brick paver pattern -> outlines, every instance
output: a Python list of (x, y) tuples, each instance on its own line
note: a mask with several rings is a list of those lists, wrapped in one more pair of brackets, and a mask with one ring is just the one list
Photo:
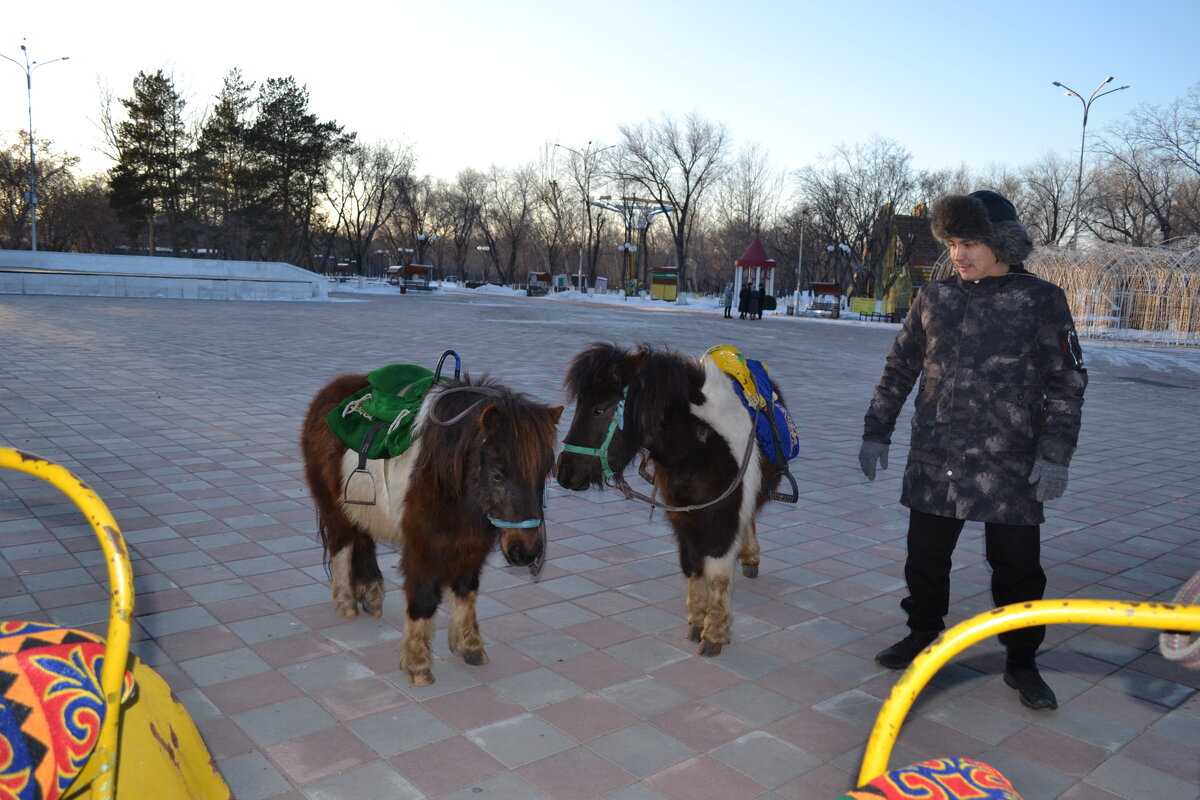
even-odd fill
[[(900, 608), (906, 512), (898, 503), (908, 420), (902, 417), (889, 469), (868, 483), (856, 466), (863, 413), (897, 327), (780, 317), (726, 321), (710, 299), (707, 313), (669, 313), (449, 292), (288, 303), (0, 296), (0, 441), (61, 463), (95, 488), (114, 512), (129, 544), (136, 575), (135, 653), (162, 674), (191, 713), (237, 800), (344, 798), (610, 798), (614, 800), (761, 798), (828, 800), (852, 786), (874, 717), (898, 676), (873, 664), (873, 655), (905, 632)], [(395, 551), (380, 551), (388, 591), (382, 618), (340, 619), (334, 610), (296, 439), (311, 394), (333, 376), (400, 361), (432, 366), (447, 347), (460, 351), (468, 371), (490, 375), (547, 402), (562, 402), (561, 378), (572, 355), (595, 340), (662, 343), (694, 354), (725, 342), (769, 363), (801, 432), (799, 504), (770, 503), (757, 524), (764, 555), (759, 578), (735, 578), (733, 641), (717, 659), (700, 658), (686, 638), (684, 587), (671, 532), (662, 515), (610, 491), (549, 491), (549, 557), (540, 582), (494, 555), (484, 572), (478, 612), (491, 663), (472, 668), (447, 652), (444, 611), (437, 616), (435, 685), (412, 689), (397, 664), (404, 609)], [(892, 755), (894, 767), (937, 755), (975, 756), (1002, 769), (1027, 798), (1083, 800), (1196, 797), (1200, 778), (1200, 677), (1161, 658), (1154, 631), (1062, 624), (1051, 628), (1040, 661), (1062, 704), (1056, 712), (1030, 712), (1001, 681), (1003, 652), (994, 640), (971, 647), (945, 668), (919, 698)], [(1049, 504), (1043, 551), (1051, 596), (1168, 601), (1200, 564), (1200, 351), (1084, 341), (1090, 374), (1083, 429), (1066, 497)], [(0, 618), (47, 620), (103, 633), (107, 596), (101, 554), (89, 528), (67, 499), (45, 485), (11, 472), (0, 477)], [(969, 523), (955, 555), (950, 625), (991, 606), (980, 526)]]

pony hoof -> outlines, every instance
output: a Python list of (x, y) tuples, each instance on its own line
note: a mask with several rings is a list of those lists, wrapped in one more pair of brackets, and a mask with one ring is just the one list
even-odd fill
[(347, 605), (343, 604), (339, 604), (336, 606), (339, 616), (345, 619), (350, 619), (358, 616), (358, 610), (355, 604), (351, 604)]
[(699, 655), (706, 657), (715, 657), (721, 654), (723, 646), (722, 644), (705, 640), (703, 641), (699, 650)]
[(482, 649), (476, 650), (467, 650), (462, 653), (462, 657), (467, 664), (473, 666), (481, 666), (487, 664), (489, 660), (486, 652)]
[(688, 636), (689, 641), (698, 642), (702, 642), (702, 627), (697, 625), (690, 625)]
[(742, 564), (742, 573), (745, 578), (757, 578), (759, 573), (759, 564)]
[(435, 681), (430, 668), (414, 670), (409, 671), (408, 676), (410, 685), (415, 686), (425, 686), (433, 684)]
[(362, 610), (366, 613), (373, 617), (378, 618), (382, 616), (382, 604), (370, 603), (363, 602), (362, 605)]

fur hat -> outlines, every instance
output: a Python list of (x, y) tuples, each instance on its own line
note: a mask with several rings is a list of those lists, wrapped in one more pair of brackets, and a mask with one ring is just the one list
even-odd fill
[(1021, 265), (1033, 250), (1033, 244), (1027, 231), (1017, 218), (1015, 207), (1003, 195), (985, 189), (968, 195), (948, 195), (935, 202), (931, 215), (931, 224), (934, 235), (944, 244), (952, 237), (986, 244), (994, 253), (998, 261), (1013, 266)]

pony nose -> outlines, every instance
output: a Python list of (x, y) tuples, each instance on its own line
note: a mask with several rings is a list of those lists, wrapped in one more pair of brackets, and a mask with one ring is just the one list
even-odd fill
[(541, 554), (542, 546), (540, 541), (535, 541), (532, 545), (528, 547), (520, 541), (514, 541), (508, 548), (504, 550), (504, 554), (509, 563), (515, 566), (526, 566), (534, 562)]
[(556, 479), (560, 486), (569, 489), (574, 489), (572, 471), (564, 453), (558, 456), (558, 462), (556, 472)]

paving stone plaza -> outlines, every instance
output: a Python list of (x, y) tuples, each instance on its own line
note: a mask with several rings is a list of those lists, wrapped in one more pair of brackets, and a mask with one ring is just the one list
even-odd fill
[[(875, 665), (873, 655), (905, 633), (900, 605), (907, 511), (897, 503), (907, 440), (907, 412), (900, 422), (890, 468), (868, 483), (856, 465), (863, 415), (897, 326), (775, 316), (759, 321), (724, 320), (719, 309), (688, 313), (460, 293), (410, 294), (300, 302), (239, 302), (30, 296), (0, 296), (0, 442), (61, 463), (92, 486), (113, 510), (128, 543), (137, 579), (133, 650), (167, 680), (196, 722), (237, 800), (329, 800), (395, 798), (830, 800), (853, 785), (872, 723), (898, 675)], [(342, 619), (335, 613), (297, 445), (301, 419), (313, 393), (335, 375), (403, 361), (433, 367), (444, 349), (456, 349), (469, 373), (484, 373), (546, 402), (563, 403), (561, 380), (571, 356), (594, 340), (661, 343), (695, 355), (721, 342), (767, 362), (784, 392), (801, 436), (799, 504), (769, 503), (757, 526), (763, 551), (759, 578), (735, 577), (733, 640), (716, 659), (700, 658), (686, 636), (684, 588), (672, 535), (661, 514), (609, 491), (549, 491), (549, 556), (540, 582), (492, 555), (477, 606), (490, 663), (475, 668), (450, 655), (439, 611), (433, 686), (412, 688), (397, 663), (404, 615), (394, 550), (379, 557), (388, 590), (382, 618)], [(1200, 675), (1162, 659), (1155, 631), (1062, 624), (1050, 628), (1040, 663), (1061, 704), (1055, 712), (1025, 710), (1002, 680), (1003, 650), (991, 639), (961, 653), (920, 696), (900, 734), (892, 766), (944, 755), (975, 757), (1000, 768), (1028, 800), (1136, 800), (1200, 797)], [(1200, 562), (1200, 350), (1083, 341), (1090, 378), (1081, 437), (1066, 496), (1048, 505), (1043, 552), (1051, 597), (1170, 600)], [(0, 475), (0, 618), (44, 620), (101, 632), (108, 608), (104, 562), (91, 530), (64, 495), (21, 474)], [(968, 524), (955, 555), (950, 624), (991, 607), (980, 525)]]

